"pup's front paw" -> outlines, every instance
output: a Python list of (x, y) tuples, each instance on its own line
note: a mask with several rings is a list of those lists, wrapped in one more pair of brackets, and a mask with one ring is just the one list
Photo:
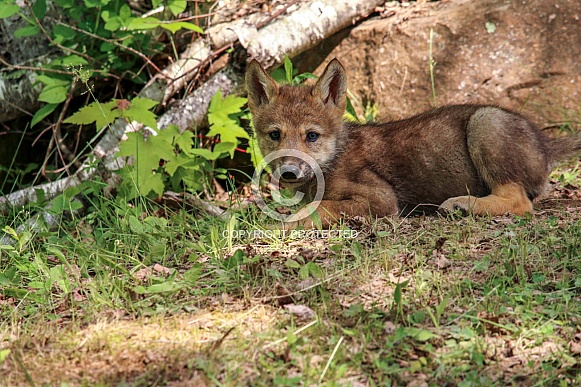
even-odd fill
[(463, 216), (466, 216), (473, 212), (476, 204), (476, 198), (468, 196), (461, 196), (448, 199), (441, 204), (438, 209), (438, 212), (445, 214), (450, 213), (457, 213), (459, 210)]

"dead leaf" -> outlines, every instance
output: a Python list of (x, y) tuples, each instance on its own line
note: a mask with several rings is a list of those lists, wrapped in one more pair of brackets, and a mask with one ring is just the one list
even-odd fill
[(384, 332), (387, 334), (392, 334), (397, 328), (397, 327), (394, 323), (390, 321), (386, 321), (384, 325)]
[(153, 270), (159, 273), (165, 274), (167, 275), (171, 274), (171, 270), (168, 268), (156, 263), (153, 267)]
[(430, 262), (431, 262), (439, 269), (443, 269), (447, 268), (452, 265), (452, 261), (447, 258), (446, 258), (445, 254), (437, 250), (434, 250), (430, 258)]
[(288, 304), (287, 304), (283, 307), (297, 317), (300, 320), (310, 320), (314, 319), (316, 315), (314, 311), (310, 308), (304, 305)]

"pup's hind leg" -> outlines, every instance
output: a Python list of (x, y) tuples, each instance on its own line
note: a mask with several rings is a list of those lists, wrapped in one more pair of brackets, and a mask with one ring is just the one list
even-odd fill
[(530, 198), (534, 198), (544, 190), (549, 172), (549, 154), (546, 137), (533, 125), (520, 115), (496, 107), (482, 107), (473, 114), (467, 126), (467, 144), (470, 157), (480, 177), (490, 190), (490, 195), (483, 197), (465, 196), (453, 197), (442, 203), (441, 208), (448, 210), (460, 209), (473, 214), (501, 215), (507, 212), (519, 215), (534, 211)]
[(533, 212), (533, 206), (522, 185), (515, 183), (509, 183), (495, 187), (490, 195), (480, 198), (472, 196), (463, 196), (451, 198), (440, 205), (440, 208), (452, 212), (459, 209), (467, 213), (478, 215), (501, 215), (509, 212), (516, 215), (522, 215)]

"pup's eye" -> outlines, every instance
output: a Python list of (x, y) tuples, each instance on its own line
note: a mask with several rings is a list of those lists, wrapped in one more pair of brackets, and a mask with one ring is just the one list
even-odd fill
[(280, 131), (273, 131), (269, 133), (270, 138), (275, 141), (279, 140), (280, 138)]
[(307, 141), (310, 142), (314, 142), (319, 138), (319, 134), (315, 132), (308, 132), (306, 136)]

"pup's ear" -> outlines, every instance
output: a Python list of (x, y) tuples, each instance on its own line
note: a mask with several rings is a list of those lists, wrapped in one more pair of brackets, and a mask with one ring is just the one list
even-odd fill
[(253, 110), (269, 103), (278, 95), (279, 87), (275, 80), (268, 75), (258, 62), (257, 60), (254, 60), (248, 65), (245, 77), (245, 81), (248, 93), (248, 103), (251, 110)]
[(347, 79), (345, 71), (342, 65), (337, 59), (333, 59), (328, 65), (319, 79), (313, 89), (313, 95), (318, 95), (327, 106), (337, 108), (342, 111), (345, 110), (346, 104), (345, 94), (347, 89)]

